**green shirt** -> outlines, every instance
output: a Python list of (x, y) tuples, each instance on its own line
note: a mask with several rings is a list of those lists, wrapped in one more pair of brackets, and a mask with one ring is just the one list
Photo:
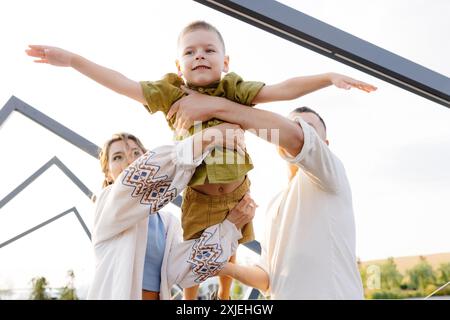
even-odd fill
[[(236, 151), (215, 149), (211, 153), (197, 169), (189, 183), (190, 186), (206, 184), (206, 182), (213, 183), (228, 183), (238, 180), (246, 175), (253, 167), (250, 157), (246, 152), (244, 157), (238, 154)], [(186, 95), (179, 86), (184, 85), (184, 80), (174, 73), (168, 73), (160, 81), (144, 81), (140, 82), (147, 104), (145, 106), (151, 114), (160, 111), (166, 115), (173, 103), (180, 99)], [(265, 84), (261, 82), (245, 81), (235, 73), (229, 73), (222, 78), (224, 79), (203, 87), (189, 87), (199, 92), (218, 97), (223, 97), (241, 104), (252, 106), (252, 102), (260, 90)], [(212, 127), (224, 122), (218, 119), (212, 119), (202, 123), (202, 129)], [(167, 121), (172, 130), (174, 130), (174, 126), (175, 117)], [(194, 126), (188, 131), (192, 135), (194, 132)], [(183, 137), (177, 137), (178, 140)]]

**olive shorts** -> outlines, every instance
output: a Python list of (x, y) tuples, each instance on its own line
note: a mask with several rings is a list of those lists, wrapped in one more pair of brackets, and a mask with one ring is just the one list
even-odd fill
[[(222, 195), (207, 195), (199, 192), (190, 187), (186, 187), (183, 198), (181, 221), (182, 223), (184, 241), (199, 238), (205, 229), (213, 225), (223, 222), (228, 214), (241, 200), (249, 190), (251, 184), (247, 176), (240, 186), (230, 193)], [(241, 231), (243, 236), (239, 241), (240, 244), (254, 240), (254, 233), (252, 221), (243, 227)]]

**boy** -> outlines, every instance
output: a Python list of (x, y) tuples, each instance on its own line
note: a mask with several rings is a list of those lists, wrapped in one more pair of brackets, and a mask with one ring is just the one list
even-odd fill
[[(151, 113), (162, 111), (167, 115), (172, 104), (186, 95), (181, 88), (182, 84), (201, 93), (224, 97), (239, 103), (251, 106), (258, 103), (294, 99), (332, 84), (345, 89), (355, 87), (368, 92), (375, 90), (374, 86), (337, 74), (328, 74), (306, 77), (293, 78), (278, 84), (267, 86), (260, 82), (244, 82), (237, 74), (229, 73), (222, 78), (222, 72), (227, 73), (229, 68), (229, 57), (225, 55), (225, 47), (223, 39), (218, 30), (206, 22), (197, 21), (184, 28), (178, 39), (178, 58), (176, 62), (178, 74), (167, 74), (162, 80), (137, 82), (129, 79), (117, 72), (98, 65), (80, 56), (55, 47), (41, 46), (30, 46), (27, 55), (40, 58), (34, 62), (47, 63), (58, 66), (70, 66), (101, 84), (119, 93), (127, 96), (144, 104)], [(248, 191), (250, 184), (246, 173), (253, 168), (247, 152), (243, 157), (237, 152), (229, 154), (225, 151), (216, 150), (196, 171), (183, 197), (182, 216), (183, 236), (185, 240), (196, 238), (209, 226), (224, 220), (229, 210), (233, 208)], [(221, 277), (218, 298), (228, 300), (231, 283), (231, 278)], [(240, 243), (244, 243), (254, 239), (253, 229), (251, 223), (243, 228)], [(220, 124), (221, 120), (214, 119), (201, 124), (203, 129)], [(196, 289), (185, 290), (185, 299), (196, 299)], [(175, 119), (171, 117), (168, 121), (172, 129), (176, 126)], [(189, 134), (193, 133), (194, 128), (190, 128)]]

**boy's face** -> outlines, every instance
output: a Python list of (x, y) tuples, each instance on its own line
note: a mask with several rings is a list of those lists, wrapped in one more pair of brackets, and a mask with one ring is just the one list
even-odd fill
[(186, 80), (188, 84), (199, 86), (204, 86), (220, 80), (222, 72), (228, 72), (228, 67), (229, 57), (225, 56), (224, 49), (218, 36), (215, 32), (202, 29), (189, 32), (181, 37), (179, 43), (179, 57), (176, 61), (178, 72), (182, 74)]

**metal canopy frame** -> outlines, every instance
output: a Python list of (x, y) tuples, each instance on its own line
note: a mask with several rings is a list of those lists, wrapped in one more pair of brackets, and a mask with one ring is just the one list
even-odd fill
[(91, 235), (88, 228), (79, 213), (75, 206), (43, 222), (12, 238), (2, 243), (0, 243), (0, 248), (4, 247), (37, 230), (63, 217), (68, 214), (73, 212), (74, 213), (85, 232), (89, 239), (91, 240)]
[[(12, 96), (0, 111), (0, 127), (14, 111), (16, 111), (65, 140), (92, 156), (98, 158), (99, 150), (98, 146), (79, 135), (73, 131), (17, 98)], [(50, 167), (54, 165), (62, 171), (88, 198), (93, 199), (94, 194), (58, 157), (54, 156), (19, 185), (2, 199), (0, 201), (0, 209), (2, 208), (37, 179), (40, 176), (47, 171)], [(4, 247), (37, 230), (49, 224), (70, 213), (74, 213), (87, 236), (91, 240), (91, 235), (87, 226), (75, 206), (69, 209), (51, 218), (0, 244), (0, 248)]]
[(0, 201), (0, 209), (2, 208), (22, 191), (26, 188), (53, 165), (54, 165), (58, 168), (76, 185), (87, 197), (91, 199), (94, 195), (92, 191), (58, 158), (55, 156), (46, 163), (23, 182), (2, 199)]
[(450, 78), (438, 73), (341, 30), (303, 13), (278, 2), (271, 0), (193, 0), (197, 2), (212, 8), (285, 39), (364, 72), (418, 95), (442, 105), (450, 108)]
[(75, 146), (79, 148), (83, 151), (96, 158), (98, 158), (100, 149), (97, 145), (84, 138), (75, 132), (68, 128), (36, 109), (12, 95), (11, 97), (0, 111), (0, 127), (11, 114), (14, 111), (18, 112), (43, 127)]

